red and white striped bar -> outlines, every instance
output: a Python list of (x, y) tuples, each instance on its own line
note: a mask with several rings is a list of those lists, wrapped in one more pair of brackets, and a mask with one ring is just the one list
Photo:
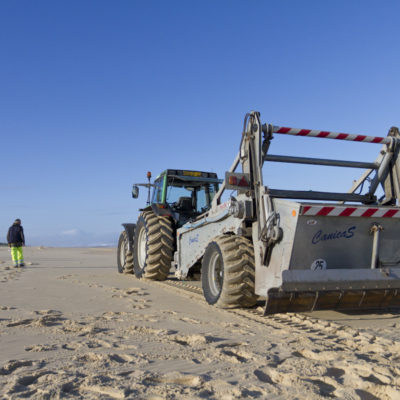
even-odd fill
[(292, 135), (299, 136), (303, 136), (323, 138), (352, 141), (369, 143), (384, 144), (391, 144), (391, 137), (378, 137), (362, 135), (353, 134), (341, 133), (326, 131), (315, 130), (301, 129), (287, 127), (283, 127), (273, 126), (273, 133)]
[(333, 216), (356, 217), (371, 217), (378, 218), (376, 217), (387, 218), (400, 218), (400, 208), (388, 208), (380, 207), (382, 208), (372, 207), (360, 207), (338, 206), (325, 206), (317, 205), (313, 206), (309, 205), (303, 205), (300, 211), (300, 214), (306, 216)]

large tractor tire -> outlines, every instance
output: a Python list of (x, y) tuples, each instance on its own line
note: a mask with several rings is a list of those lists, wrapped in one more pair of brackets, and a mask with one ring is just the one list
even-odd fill
[(134, 271), (135, 277), (161, 281), (167, 279), (171, 267), (171, 263), (173, 256), (174, 247), (173, 226), (170, 218), (158, 216), (152, 211), (143, 211), (139, 217), (136, 227), (134, 245)]
[(215, 238), (207, 247), (203, 257), (202, 268), (202, 285), (204, 297), (209, 304), (222, 308), (250, 307), (256, 304), (257, 298), (255, 294), (255, 278), (254, 251), (252, 243), (246, 238), (234, 235), (222, 235)]
[(133, 274), (133, 255), (131, 251), (129, 251), (129, 239), (127, 234), (125, 230), (121, 232), (118, 243), (117, 255), (117, 259), (118, 271), (120, 273)]

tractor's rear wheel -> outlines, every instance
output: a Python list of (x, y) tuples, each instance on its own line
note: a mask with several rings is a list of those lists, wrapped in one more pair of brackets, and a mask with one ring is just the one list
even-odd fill
[(247, 239), (243, 237), (232, 235), (222, 235), (215, 238), (207, 247), (203, 257), (202, 268), (202, 285), (204, 297), (209, 304), (222, 308), (247, 307), (253, 306), (257, 300), (255, 293), (255, 279), (254, 252), (252, 243)]
[(118, 272), (120, 273), (133, 274), (133, 255), (131, 251), (129, 251), (129, 239), (126, 231), (122, 231), (120, 235), (118, 243), (117, 256), (117, 260)]
[(158, 216), (152, 211), (144, 211), (139, 217), (136, 227), (134, 245), (134, 272), (136, 277), (159, 281), (167, 279), (171, 265), (173, 256), (174, 246), (173, 228), (172, 221), (167, 217)]

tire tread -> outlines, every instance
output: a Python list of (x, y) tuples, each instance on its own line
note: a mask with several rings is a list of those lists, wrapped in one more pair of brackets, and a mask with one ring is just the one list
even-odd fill
[(255, 277), (254, 250), (251, 241), (244, 237), (233, 235), (222, 235), (215, 238), (213, 242), (217, 244), (221, 252), (224, 265), (224, 275), (222, 287), (220, 295), (215, 304), (217, 307), (224, 308), (251, 307), (255, 305), (257, 301), (257, 297), (255, 294)]
[(173, 256), (174, 246), (174, 239), (173, 234), (174, 230), (172, 220), (167, 217), (162, 217), (155, 215), (153, 211), (144, 211), (141, 215), (144, 221), (144, 225), (147, 232), (147, 251), (146, 264), (142, 272), (140, 277), (145, 279), (162, 281), (167, 279), (170, 269)]

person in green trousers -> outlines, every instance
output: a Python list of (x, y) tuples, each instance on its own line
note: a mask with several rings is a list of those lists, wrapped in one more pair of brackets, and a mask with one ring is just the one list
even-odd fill
[(7, 238), (8, 244), (11, 249), (12, 260), (15, 267), (23, 267), (24, 265), (23, 249), (22, 248), (25, 244), (25, 239), (22, 225), (20, 219), (16, 219), (13, 224), (8, 231)]

